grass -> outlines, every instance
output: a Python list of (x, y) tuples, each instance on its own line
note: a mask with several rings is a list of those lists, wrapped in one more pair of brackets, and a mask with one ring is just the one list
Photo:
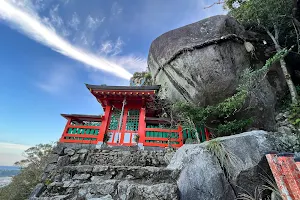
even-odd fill
[[(254, 196), (251, 195), (246, 193), (241, 194), (240, 193), (236, 199), (237, 200), (282, 200), (279, 189), (278, 188), (275, 181), (268, 177), (262, 175), (261, 174), (262, 178), (266, 184), (259, 186), (256, 187), (254, 192)], [(264, 195), (264, 192), (267, 192), (271, 194), (269, 195)]]
[(220, 165), (223, 170), (225, 169), (226, 175), (229, 178), (233, 177), (232, 176), (233, 167), (236, 165), (237, 165), (237, 160), (235, 156), (229, 151), (227, 150), (221, 142), (221, 141), (217, 139), (214, 139), (209, 141), (207, 146), (206, 147), (207, 150), (218, 159)]

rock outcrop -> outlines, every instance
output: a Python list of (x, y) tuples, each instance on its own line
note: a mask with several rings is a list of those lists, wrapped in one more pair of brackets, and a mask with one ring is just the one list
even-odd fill
[[(253, 194), (257, 186), (261, 186), (266, 183), (266, 177), (270, 178), (272, 175), (265, 157), (266, 154), (275, 150), (283, 150), (282, 144), (286, 142), (287, 139), (294, 140), (296, 136), (276, 133), (268, 133), (264, 131), (253, 131), (231, 136), (218, 138), (220, 142), (231, 156), (233, 165), (226, 171), (221, 167), (217, 157), (207, 150), (208, 142), (197, 145), (185, 145), (176, 152), (167, 169), (177, 170), (181, 171), (178, 181), (178, 186), (181, 200), (197, 199), (206, 200), (230, 200), (235, 199), (237, 194), (242, 193)], [(230, 173), (230, 178), (228, 178), (228, 173)]]
[[(234, 19), (228, 16), (215, 16), (168, 32), (160, 36), (152, 42), (148, 58), (148, 64), (154, 83), (162, 86), (160, 93), (161, 98), (172, 97), (172, 101), (186, 101), (194, 103), (200, 106), (212, 105), (218, 103), (231, 96), (235, 93), (241, 75), (246, 68), (251, 67), (251, 53), (248, 52), (245, 46), (246, 33), (243, 27)], [(274, 118), (274, 108), (276, 101), (274, 90), (267, 80), (263, 80), (256, 91), (249, 99), (250, 106), (254, 111), (248, 114), (254, 117), (256, 127), (268, 130), (272, 130), (275, 123)]]
[(116, 199), (121, 200), (155, 200), (157, 199), (174, 200), (178, 199), (178, 192), (176, 181), (178, 174), (176, 171), (165, 168), (168, 162), (165, 158), (170, 154), (163, 151), (141, 151), (126, 149), (76, 149), (72, 146), (65, 148), (66, 144), (61, 144), (53, 150), (53, 154), (50, 156), (49, 163), (44, 172), (41, 183), (38, 184), (32, 193), (30, 199), (35, 200), (47, 200), (51, 199), (60, 200), (64, 199), (85, 200), (112, 200)]

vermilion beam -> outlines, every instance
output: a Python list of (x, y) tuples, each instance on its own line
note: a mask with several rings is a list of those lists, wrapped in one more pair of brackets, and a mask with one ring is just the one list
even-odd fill
[(284, 200), (296, 200), (300, 199), (300, 172), (295, 162), (294, 163), (294, 158), (292, 154), (288, 155), (289, 154), (282, 154), (277, 155), (273, 154), (267, 154), (266, 157), (272, 172), (277, 185), (283, 199)]

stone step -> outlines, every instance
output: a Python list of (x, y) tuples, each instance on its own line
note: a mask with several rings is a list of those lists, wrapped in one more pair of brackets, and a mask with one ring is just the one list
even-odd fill
[(111, 180), (95, 180), (91, 182), (85, 183), (78, 183), (74, 185), (69, 185), (62, 183), (56, 182), (50, 184), (47, 188), (46, 192), (38, 199), (43, 200), (43, 197), (47, 197), (54, 200), (56, 198), (61, 197), (61, 199), (67, 198), (68, 199), (79, 199), (83, 197), (86, 199), (97, 199), (95, 198), (103, 199), (120, 200), (118, 199), (127, 200), (155, 200), (159, 199), (164, 200), (177, 200), (178, 196), (177, 185), (170, 183), (146, 184), (137, 183), (133, 181), (127, 180), (122, 181), (113, 179)]
[(163, 166), (167, 166), (168, 162), (166, 159), (169, 156), (167, 152), (161, 151), (130, 151), (108, 150), (98, 150), (96, 149), (89, 153), (87, 158), (85, 162), (85, 164), (90, 165), (98, 165), (121, 166), (157, 166), (155, 167)]
[(62, 171), (64, 175), (60, 177), (57, 181), (79, 180), (84, 182), (95, 179), (108, 180), (108, 179), (127, 180), (134, 180), (140, 183), (156, 183), (165, 182), (170, 183), (174, 182), (177, 178), (178, 174), (177, 172), (163, 167), (154, 167), (146, 166), (148, 167), (136, 166), (115, 166), (97, 165), (93, 166), (87, 165), (83, 165), (79, 166), (65, 166)]

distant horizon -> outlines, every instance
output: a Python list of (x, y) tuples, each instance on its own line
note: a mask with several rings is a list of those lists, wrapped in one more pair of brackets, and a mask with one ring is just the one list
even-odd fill
[(0, 170), (18, 170), (21, 168), (19, 166), (15, 166), (13, 165), (9, 166), (5, 165), (0, 165)]

